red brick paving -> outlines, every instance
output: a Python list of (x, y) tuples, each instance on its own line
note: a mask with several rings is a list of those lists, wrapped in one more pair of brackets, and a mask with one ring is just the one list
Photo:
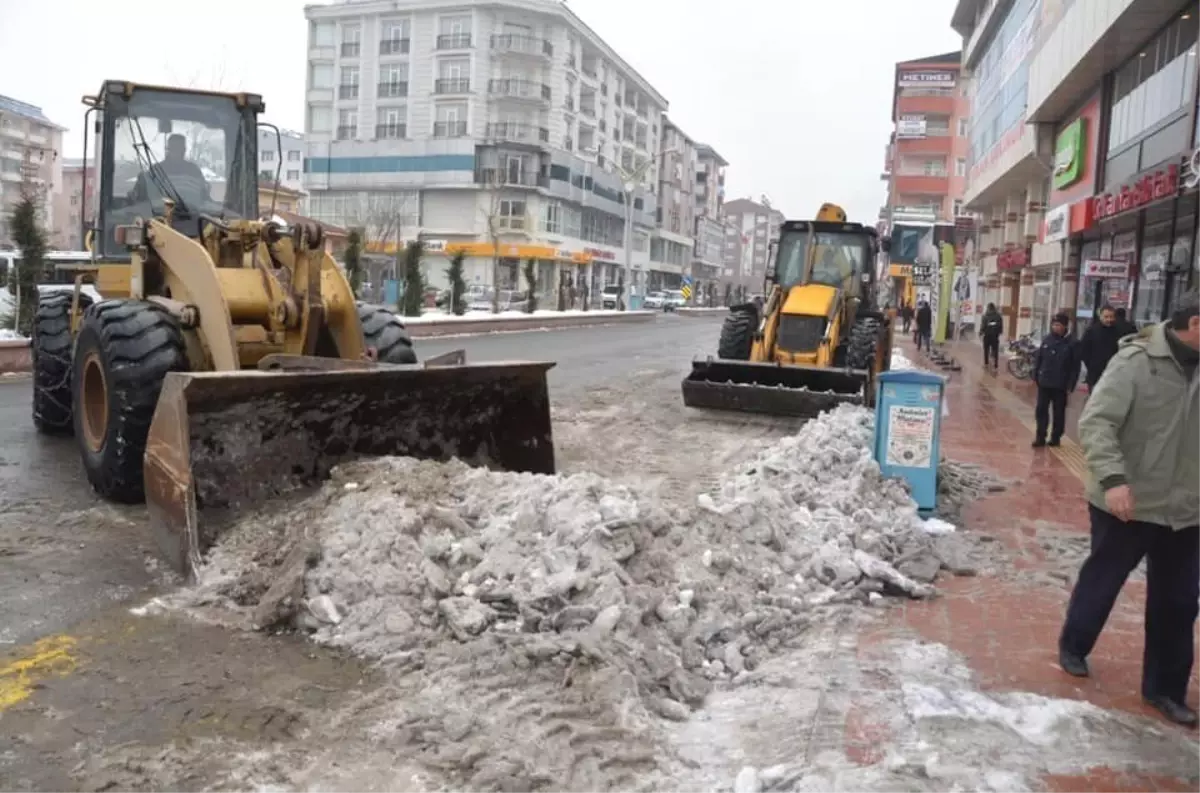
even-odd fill
[[(1057, 666), (1057, 638), (1069, 593), (1068, 585), (982, 576), (944, 580), (940, 599), (907, 602), (895, 614), (890, 627), (862, 639), (860, 653), (870, 653), (872, 644), (902, 628), (949, 647), (965, 657), (985, 691), (1028, 691), (1050, 697), (1083, 700), (1101, 707), (1159, 718), (1141, 704), (1140, 693), (1144, 583), (1128, 583), (1091, 658), (1092, 677), (1082, 680), (1065, 675)], [(1049, 451), (1030, 449), (1030, 432), (1024, 423), (1032, 417), (1032, 388), (1002, 373), (997, 379), (982, 370), (979, 345), (962, 342), (948, 352), (964, 366), (962, 372), (951, 374), (946, 394), (950, 415), (942, 421), (942, 454), (955, 460), (977, 463), (1011, 482), (1010, 490), (983, 498), (963, 511), (963, 521), (973, 533), (989, 533), (1012, 554), (1014, 569), (1047, 570), (1046, 557), (1037, 537), (1039, 528), (1087, 534), (1086, 506), (1081, 479)], [(1078, 776), (1047, 776), (1042, 780), (1047, 791), (1162, 790), (1197, 790), (1197, 780), (1158, 777), (1099, 767)], [(857, 763), (879, 762), (888, 729), (872, 722), (866, 709), (851, 709), (845, 724), (847, 755)], [(902, 352), (920, 366), (924, 360), (909, 344), (901, 342)], [(1021, 397), (1021, 403), (997, 397), (991, 389), (1000, 388)], [(1198, 696), (1194, 677), (1188, 699), (1194, 708)], [(1016, 415), (1021, 404), (1029, 408), (1029, 415)]]

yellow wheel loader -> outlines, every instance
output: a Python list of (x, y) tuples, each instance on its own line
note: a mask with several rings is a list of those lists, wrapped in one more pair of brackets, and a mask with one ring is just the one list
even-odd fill
[[(285, 227), (269, 216), (260, 220), (258, 201), (259, 96), (196, 91), (107, 81), (96, 96), (84, 98), (99, 136), (98, 183), (89, 245), (94, 261), (76, 280), (75, 294), (49, 293), (40, 298), (33, 341), (35, 425), (46, 434), (75, 434), (88, 480), (98, 494), (114, 501), (147, 503), (160, 546), (175, 568), (188, 572), (225, 526), (222, 518), (319, 481), (339, 462), (360, 455), (406, 455), (435, 459), (460, 459), (505, 470), (552, 473), (555, 468), (546, 377), (552, 362), (467, 365), (461, 354), (419, 365), (403, 322), (387, 308), (357, 304), (346, 275), (326, 251), (319, 223)], [(104, 299), (93, 303), (80, 289), (87, 280)]]
[(716, 358), (693, 361), (693, 370), (683, 382), (683, 398), (686, 406), (811, 418), (842, 403), (874, 405), (875, 375), (889, 368), (893, 337), (892, 320), (876, 306), (875, 267), (881, 243), (874, 228), (848, 222), (843, 208), (826, 203), (813, 221), (785, 221), (767, 275), (766, 300), (732, 307), (723, 324)]

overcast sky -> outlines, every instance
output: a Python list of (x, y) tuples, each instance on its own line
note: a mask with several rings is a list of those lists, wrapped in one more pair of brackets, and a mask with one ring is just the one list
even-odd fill
[[(712, 144), (730, 163), (726, 197), (767, 195), (789, 217), (810, 217), (825, 200), (843, 204), (854, 221), (873, 223), (885, 195), (880, 176), (889, 121), (894, 62), (956, 50), (962, 42), (948, 27), (953, 0), (569, 0), (573, 10), (669, 100), (671, 118), (694, 138)], [(52, 120), (70, 128), (64, 156), (81, 157), (81, 95), (95, 92), (104, 78), (160, 83), (203, 83), (223, 79), (223, 87), (261, 93), (267, 101), (267, 120), (298, 130), (303, 128), (306, 37), (302, 0), (212, 0), (182, 4), (135, 0), (0, 0), (0, 93), (41, 106)]]

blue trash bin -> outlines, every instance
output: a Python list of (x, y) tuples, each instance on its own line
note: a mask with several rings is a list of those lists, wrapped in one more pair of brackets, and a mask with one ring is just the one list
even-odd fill
[(931, 511), (936, 507), (938, 462), (940, 458), (940, 425), (946, 378), (936, 374), (917, 371), (889, 371), (878, 375), (874, 445), (875, 458), (885, 476), (903, 478), (908, 482), (914, 499), (921, 511)]

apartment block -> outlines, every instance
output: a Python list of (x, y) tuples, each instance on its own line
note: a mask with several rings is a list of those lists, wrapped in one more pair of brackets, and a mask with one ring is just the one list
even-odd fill
[(50, 121), (39, 107), (6, 96), (0, 95), (0, 246), (13, 246), (9, 224), (9, 217), (12, 209), (25, 191), (34, 190), (40, 198), (43, 222), (53, 236), (59, 226), (54, 197), (55, 192), (61, 188), (62, 176), (62, 164), (60, 156), (64, 128)]
[(259, 182), (273, 184), (277, 179), (281, 186), (291, 191), (303, 191), (303, 178), (305, 147), (305, 141), (302, 133), (281, 129), (278, 137), (273, 129), (261, 128), (258, 133)]
[(650, 274), (648, 289), (678, 286), (683, 274), (689, 270), (695, 247), (694, 193), (697, 155), (695, 142), (681, 129), (664, 115), (658, 181), (656, 226), (650, 240)]
[(734, 286), (743, 286), (751, 293), (762, 292), (772, 245), (778, 238), (780, 229), (785, 218), (782, 212), (772, 207), (769, 200), (764, 195), (758, 202), (748, 198), (735, 199), (724, 204), (725, 230), (724, 262), (726, 271), (731, 271), (727, 277)]
[[(652, 261), (651, 236), (658, 227), (660, 167), (667, 101), (563, 3), (546, 0), (368, 0), (305, 7), (309, 28), (303, 181), (309, 216), (342, 227), (364, 227), (369, 249), (386, 254), (400, 242), (420, 238), (432, 255), (465, 252), (468, 282), (505, 288), (519, 285), (520, 262), (537, 259), (540, 288), (552, 292), (561, 278), (589, 282), (594, 291), (623, 275), (627, 186), (632, 196), (633, 248), (630, 277), (635, 287), (680, 272), (671, 261)], [(430, 280), (440, 284), (444, 268), (432, 263)], [(493, 277), (492, 256), (503, 258), (498, 277)]]
[(62, 164), (60, 188), (54, 192), (53, 198), (55, 223), (50, 240), (52, 247), (62, 250), (81, 251), (85, 246), (83, 223), (92, 207), (98, 184), (94, 160), (89, 160), (85, 169), (84, 160), (76, 158), (64, 158)]
[(696, 144), (695, 185), (693, 191), (695, 219), (693, 262), (693, 273), (698, 281), (713, 281), (719, 284), (731, 283), (732, 269), (725, 265), (724, 256), (726, 233), (724, 211), (725, 170), (728, 164), (712, 147), (706, 144)]

